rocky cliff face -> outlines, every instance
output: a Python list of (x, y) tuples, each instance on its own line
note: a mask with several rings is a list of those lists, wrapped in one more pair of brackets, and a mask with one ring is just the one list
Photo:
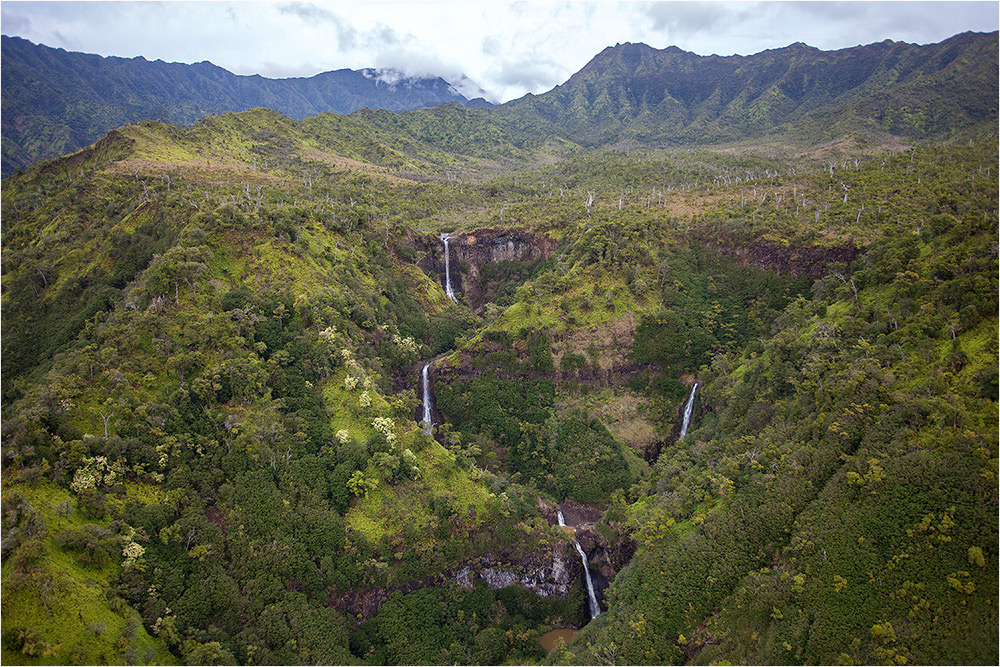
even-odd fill
[[(525, 345), (514, 345), (513, 352), (519, 368), (512, 371), (499, 366), (476, 364), (474, 358), (504, 349), (500, 344), (485, 340), (470, 354), (470, 348), (463, 349), (460, 354), (442, 359), (436, 363), (431, 373), (432, 386), (440, 383), (467, 382), (479, 375), (484, 374), (515, 381), (544, 378), (557, 382), (579, 382), (591, 387), (626, 387), (634, 377), (653, 368), (650, 364), (639, 364), (630, 360), (628, 355), (635, 332), (636, 320), (633, 314), (626, 312), (623, 316), (605, 325), (578, 329), (569, 333), (562, 331), (549, 331), (554, 367), (551, 371), (528, 370), (529, 353)], [(588, 364), (568, 371), (560, 367), (560, 359), (568, 352), (587, 355)], [(596, 355), (596, 359), (590, 356), (591, 351)]]
[[(583, 577), (582, 562), (569, 540), (555, 543), (550, 549), (515, 555), (486, 554), (469, 562), (450, 577), (451, 581), (467, 589), (474, 587), (475, 579), (482, 578), (493, 591), (511, 585), (520, 585), (542, 596), (567, 596), (570, 590)], [(568, 538), (576, 539), (588, 555), (591, 567), (591, 574), (600, 603), (604, 605), (604, 592), (616, 574), (628, 564), (637, 547), (630, 538), (610, 541), (594, 527), (603, 515), (598, 508), (568, 499), (560, 505), (567, 523)], [(557, 524), (557, 508), (541, 501), (537, 510), (553, 525)]]
[(514, 559), (501, 559), (490, 553), (459, 569), (451, 579), (458, 585), (471, 590), (474, 586), (474, 580), (481, 577), (491, 589), (496, 590), (515, 584), (523, 586), (543, 597), (554, 596), (565, 597), (581, 572), (581, 565), (574, 561), (565, 543), (558, 543), (553, 546), (550, 553), (534, 553)]
[(456, 570), (443, 572), (435, 576), (396, 587), (340, 591), (331, 588), (326, 604), (345, 612), (358, 619), (367, 619), (376, 615), (379, 609), (392, 593), (397, 591), (408, 593), (423, 587), (443, 585), (450, 582), (470, 590), (474, 587), (476, 579), (483, 579), (491, 589), (496, 590), (512, 585), (520, 585), (543, 597), (554, 596), (565, 597), (582, 575), (582, 564), (571, 544), (567, 542), (557, 542), (549, 548), (523, 553), (486, 553), (472, 559)]
[[(602, 511), (597, 506), (584, 504), (567, 497), (557, 508), (543, 501), (539, 502), (538, 509), (541, 515), (554, 525), (558, 524), (557, 509), (562, 510), (570, 537), (578, 541), (588, 557), (591, 574), (598, 600), (602, 607), (606, 605), (604, 593), (617, 573), (627, 566), (636, 550), (636, 542), (619, 530), (607, 531), (612, 536), (611, 540), (594, 527), (602, 518)], [(574, 549), (569, 547), (567, 556), (571, 562), (570, 570), (572, 583), (582, 576), (582, 562)]]
[(730, 239), (713, 237), (712, 233), (699, 234), (699, 238), (705, 246), (723, 255), (733, 257), (742, 266), (753, 266), (776, 273), (798, 277), (820, 278), (827, 274), (829, 264), (838, 263), (848, 265), (856, 259), (862, 250), (851, 245), (828, 247), (787, 247), (764, 241), (756, 241), (751, 243), (737, 242)]
[[(543, 260), (551, 255), (557, 248), (557, 243), (550, 238), (522, 230), (490, 229), (466, 233), (453, 234), (449, 236), (449, 247), (452, 288), (475, 310), (480, 310), (495, 286), (489, 285), (483, 270), (484, 265), (506, 262), (530, 262)], [(425, 273), (436, 275), (443, 286), (445, 281), (445, 252), (443, 240), (436, 236), (425, 236), (415, 242), (416, 249), (424, 254), (417, 264)]]

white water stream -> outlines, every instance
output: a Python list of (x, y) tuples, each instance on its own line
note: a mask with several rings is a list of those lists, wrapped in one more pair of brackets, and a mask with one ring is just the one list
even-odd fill
[[(591, 577), (589, 567), (589, 562), (586, 554), (579, 542), (574, 539), (574, 544), (582, 560), (586, 586), (588, 593), (588, 606), (591, 619), (596, 618), (601, 612), (596, 596)], [(564, 516), (561, 510), (557, 510), (557, 515), (559, 526), (566, 526)]]
[(457, 303), (457, 299), (450, 280), (450, 267), (449, 244), (449, 234), (442, 234), (441, 238), (444, 244), (446, 265), (446, 281), (445, 286), (446, 296), (452, 300), (452, 301)]
[(693, 410), (695, 394), (698, 386), (698, 382), (695, 382), (684, 410), (679, 438), (685, 437), (689, 427)]
[(431, 435), (432, 431), (433, 423), (432, 403), (429, 382), (429, 372), (430, 362), (424, 364), (421, 374), (422, 384), (422, 399), (423, 405), (422, 420), (425, 424), (424, 431), (427, 435)]

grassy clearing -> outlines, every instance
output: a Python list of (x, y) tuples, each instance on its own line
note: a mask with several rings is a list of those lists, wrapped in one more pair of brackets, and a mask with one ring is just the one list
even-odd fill
[(623, 388), (609, 388), (579, 396), (559, 395), (559, 413), (569, 414), (577, 410), (586, 410), (591, 417), (596, 417), (601, 420), (615, 438), (636, 452), (641, 452), (659, 438), (648, 409), (648, 399)]
[[(359, 415), (361, 409), (360, 405), (361, 395), (364, 390), (360, 382), (354, 391), (347, 389), (345, 381), (351, 374), (345, 369), (341, 369), (331, 376), (321, 391), (332, 429), (335, 433), (341, 430), (346, 430), (359, 442), (365, 442), (374, 431), (370, 419), (364, 418)], [(373, 401), (373, 406), (389, 407), (384, 399), (373, 390), (369, 388), (368, 393)]]
[[(50, 539), (46, 539), (33, 565), (26, 569), (19, 568), (8, 558), (3, 565), (3, 616), (8, 619), (18, 619), (16, 628), (5, 623), (1, 662), (8, 664), (178, 664), (162, 642), (147, 633), (137, 613), (116, 598), (108, 598), (104, 591), (119, 569), (117, 560), (101, 568), (83, 564), (72, 552), (61, 549)], [(36, 486), (19, 485), (16, 492), (37, 511), (51, 536), (65, 529), (80, 529), (93, 522), (106, 529), (108, 521), (89, 521), (73, 508), (74, 502), (68, 490), (45, 482)], [(126, 487), (126, 499), (135, 499), (145, 504), (156, 501), (155, 486), (128, 483)], [(5, 487), (5, 494), (13, 492), (12, 487)]]
[[(435, 441), (416, 454), (421, 474), (417, 481), (399, 481), (393, 484), (383, 481), (365, 496), (356, 499), (346, 517), (347, 525), (371, 543), (376, 543), (388, 536), (395, 541), (400, 541), (403, 534), (407, 534), (406, 549), (432, 549), (435, 540), (432, 531), (436, 524), (429, 502), (431, 497), (444, 500), (465, 522), (478, 526), (482, 523), (490, 493), (467, 473), (456, 468), (454, 456)], [(412, 447), (415, 430), (400, 435), (400, 449)], [(470, 508), (474, 508), (477, 519), (471, 522)], [(370, 466), (366, 474), (375, 475), (376, 471)]]

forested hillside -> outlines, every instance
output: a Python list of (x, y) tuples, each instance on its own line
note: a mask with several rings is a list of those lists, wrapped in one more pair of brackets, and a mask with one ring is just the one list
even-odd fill
[[(123, 126), (84, 149), (3, 179), (2, 661), (6, 664), (799, 664), (996, 664), (998, 660), (998, 148), (995, 126), (956, 123), (957, 143), (860, 142), (848, 129), (863, 106), (844, 102), (830, 143), (776, 145), (774, 135), (753, 135), (758, 144), (588, 149), (544, 130), (552, 120), (525, 116), (523, 124), (453, 105), (418, 112), (323, 114), (297, 122), (264, 108), (212, 117), (185, 128), (154, 122)], [(602, 613), (590, 618), (584, 561)], [(794, 125), (802, 142), (817, 119)]]
[(995, 33), (963, 33), (937, 44), (923, 46), (891, 41), (825, 52), (800, 43), (747, 56), (701, 56), (672, 47), (659, 51), (643, 44), (624, 44), (608, 47), (566, 83), (541, 96), (526, 96), (497, 109), (498, 114), (517, 115), (553, 124), (567, 138), (589, 147), (624, 142), (670, 146), (751, 139), (755, 142), (816, 144), (850, 134), (863, 143), (888, 134), (920, 140), (961, 140), (967, 131), (997, 126), (997, 37)]
[(748, 56), (701, 56), (672, 47), (660, 51), (642, 44), (621, 44), (606, 49), (566, 82), (543, 95), (528, 95), (493, 109), (483, 98), (467, 99), (453, 84), (438, 78), (409, 77), (399, 72), (367, 69), (326, 72), (307, 78), (272, 79), (235, 75), (208, 62), (190, 65), (67, 52), (3, 36), (3, 174), (84, 147), (118, 126), (149, 120), (188, 126), (209, 115), (266, 107), (298, 120), (326, 112), (346, 114), (361, 110), (405, 111), (455, 103), (477, 111), (452, 116), (453, 125), (438, 123), (434, 115), (418, 114), (407, 122), (409, 131), (434, 132), (452, 151), (487, 146), (491, 157), (502, 155), (497, 144), (517, 138), (572, 147), (709, 145), (750, 140), (753, 145), (812, 147), (818, 143), (850, 137), (859, 145), (883, 145), (892, 136), (921, 141), (964, 141), (997, 125), (997, 32), (960, 34), (938, 44), (917, 45), (891, 41), (825, 52), (800, 43)]
[(453, 102), (475, 107), (491, 105), (480, 97), (470, 101), (446, 80), (436, 77), (411, 77), (400, 72), (369, 69), (359, 71), (344, 69), (304, 78), (271, 79), (258, 76), (239, 76), (208, 62), (184, 64), (83, 54), (37, 45), (20, 38), (2, 36), (3, 175), (8, 175), (39, 160), (55, 157), (88, 146), (113, 128), (149, 119), (187, 126), (209, 115), (261, 107), (272, 108), (296, 120), (326, 112), (346, 114), (364, 108), (398, 111), (436, 106)]

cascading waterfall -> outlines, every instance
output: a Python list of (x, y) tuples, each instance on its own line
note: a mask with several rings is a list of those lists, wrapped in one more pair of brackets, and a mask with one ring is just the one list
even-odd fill
[(695, 393), (698, 386), (698, 382), (695, 382), (684, 410), (679, 438), (685, 437), (688, 429), (693, 411)]
[[(588, 558), (580, 543), (574, 539), (574, 544), (576, 549), (580, 555), (582, 560), (586, 586), (588, 593), (588, 605), (591, 619), (596, 618), (601, 612), (596, 596), (591, 577)], [(566, 525), (563, 513), (557, 509), (557, 516), (559, 525), (565, 527)]]
[(422, 382), (422, 391), (423, 407), (422, 420), (425, 424), (424, 431), (428, 436), (432, 434), (433, 420), (431, 396), (429, 384), (429, 372), (430, 362), (424, 364), (421, 374)]
[(457, 303), (457, 299), (450, 280), (450, 268), (449, 245), (449, 234), (442, 234), (441, 238), (443, 242), (445, 250), (446, 272), (446, 281), (445, 286), (446, 296), (452, 300), (452, 301)]

